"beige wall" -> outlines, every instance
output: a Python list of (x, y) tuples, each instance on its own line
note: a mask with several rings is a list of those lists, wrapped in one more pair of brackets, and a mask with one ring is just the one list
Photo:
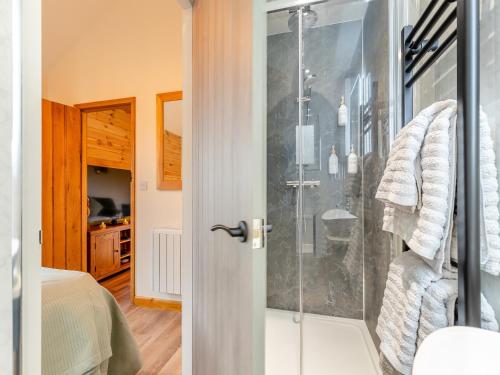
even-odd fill
[[(68, 0), (62, 2), (58, 0), (43, 0), (43, 97), (66, 104), (71, 104), (133, 96), (137, 98), (136, 178), (137, 186), (136, 198), (137, 214), (137, 295), (155, 297), (151, 283), (151, 263), (152, 229), (158, 227), (180, 228), (182, 221), (182, 195), (180, 191), (156, 191), (156, 128), (155, 97), (156, 93), (182, 90), (182, 12), (176, 0), (150, 0), (146, 1), (128, 0)], [(147, 182), (147, 191), (142, 190)]]

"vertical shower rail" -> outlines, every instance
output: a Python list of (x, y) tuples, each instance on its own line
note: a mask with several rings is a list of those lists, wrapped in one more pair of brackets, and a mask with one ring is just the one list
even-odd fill
[(413, 86), (452, 44), (457, 42), (457, 149), (458, 159), (457, 182), (457, 224), (458, 246), (458, 324), (467, 326), (480, 327), (481, 319), (481, 307), (480, 298), (481, 292), (480, 249), (480, 177), (479, 114), (479, 0), (432, 0), (414, 25), (403, 27), (401, 34), (402, 88), (402, 115), (403, 127), (413, 118)]

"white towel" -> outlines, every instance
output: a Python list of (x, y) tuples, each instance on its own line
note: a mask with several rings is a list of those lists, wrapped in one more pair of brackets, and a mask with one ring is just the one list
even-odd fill
[(454, 206), (455, 208), (456, 164), (457, 159), (456, 150), (456, 108), (454, 104), (441, 112), (431, 124), (425, 137), (421, 153), (422, 173), (422, 207), (419, 211), (417, 225), (410, 240), (407, 242), (409, 247), (423, 258), (436, 272), (441, 273), (444, 265), (445, 270), (453, 270), (451, 264), (450, 251)]
[[(482, 270), (496, 276), (500, 275), (500, 227), (499, 222), (500, 216), (498, 208), (499, 197), (498, 190), (496, 159), (493, 142), (489, 125), (486, 114), (481, 110), (480, 117), (480, 164), (481, 186), (481, 210), (480, 214), (481, 226), (481, 262)], [(450, 248), (451, 252), (451, 258), (457, 259), (458, 255), (457, 246), (457, 232), (456, 223), (454, 222)]]
[(421, 193), (420, 191), (421, 183), (418, 178), (420, 166), (420, 153), (428, 127), (437, 115), (447, 108), (456, 105), (455, 101), (451, 100), (437, 102), (423, 110), (406, 126), (400, 131), (393, 144), (381, 182), (377, 191), (376, 198), (388, 204), (400, 206), (400, 208), (409, 212), (413, 212), (420, 204)]
[[(383, 229), (399, 236), (418, 254), (426, 259), (436, 272), (441, 272), (444, 265), (447, 270), (452, 270), (450, 256), (451, 229), (455, 197), (456, 161), (456, 102), (451, 100), (436, 103), (424, 110), (401, 131), (398, 144), (408, 144), (412, 147), (394, 147), (392, 151), (383, 177), (375, 197), (387, 203), (384, 213)], [(408, 191), (422, 196), (411, 202), (398, 197), (399, 191)], [(396, 169), (399, 176), (405, 176), (406, 185), (402, 186), (400, 179), (394, 184)], [(414, 163), (396, 163), (397, 160), (406, 160)], [(402, 208), (403, 203), (413, 205)], [(428, 125), (421, 119), (428, 119)], [(418, 134), (418, 138), (413, 134)]]
[(379, 317), (376, 331), (381, 341), (380, 351), (397, 371), (405, 375), (410, 374), (416, 350), (418, 329), (422, 299), (428, 287), (434, 282), (440, 279), (441, 275), (435, 272), (417, 255), (412, 252), (406, 252), (394, 259), (391, 263), (383, 299), (383, 303)]
[(496, 161), (496, 157), (490, 128), (486, 114), (481, 110), (480, 117), (480, 162), (481, 184), (481, 259), (482, 269), (487, 272), (496, 276), (500, 275), (500, 230), (499, 219), (500, 217), (498, 207), (499, 199)]
[[(454, 317), (457, 286), (456, 273), (444, 271), (442, 275), (433, 271), (424, 260), (413, 252), (405, 252), (391, 263), (384, 295), (382, 308), (378, 320), (376, 331), (381, 341), (380, 348), (381, 354), (390, 364), (394, 369), (404, 375), (410, 375), (415, 354), (418, 346), (428, 335), (436, 330), (447, 326), (454, 325)], [(482, 313), (483, 327), (492, 330), (498, 330), (498, 325), (491, 307), (482, 296)]]
[[(421, 316), (419, 325), (417, 346), (420, 346), (424, 339), (433, 332), (439, 329), (455, 325), (455, 317), (456, 303), (458, 296), (458, 285), (456, 280), (446, 279), (441, 279), (430, 286), (427, 290), (422, 299)], [(496, 320), (494, 310), (483, 295), (481, 295), (481, 325), (483, 329), (495, 331), (499, 330), (498, 322)]]
[[(456, 102), (451, 100), (436, 103), (424, 110), (400, 132), (389, 157), (384, 175), (378, 189), (376, 198), (386, 203), (383, 222), (383, 229), (399, 236), (437, 272), (441, 273), (444, 269), (454, 271), (450, 259), (456, 259), (456, 238), (453, 238), (454, 224), (454, 215), (457, 165), (456, 138)], [(483, 270), (494, 275), (500, 275), (500, 231), (498, 203), (499, 199), (494, 147), (486, 114), (481, 110), (480, 123), (481, 190), (481, 262)]]

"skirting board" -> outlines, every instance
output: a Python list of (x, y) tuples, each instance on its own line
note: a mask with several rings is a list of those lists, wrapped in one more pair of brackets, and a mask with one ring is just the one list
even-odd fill
[(180, 312), (182, 311), (182, 301), (162, 300), (153, 298), (141, 297), (134, 297), (134, 304), (138, 306), (151, 308), (155, 308), (165, 310)]

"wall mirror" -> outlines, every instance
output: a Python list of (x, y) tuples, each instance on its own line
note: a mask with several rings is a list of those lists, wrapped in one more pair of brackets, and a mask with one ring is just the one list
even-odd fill
[(182, 190), (182, 91), (173, 92), (157, 94), (157, 188), (160, 190)]

